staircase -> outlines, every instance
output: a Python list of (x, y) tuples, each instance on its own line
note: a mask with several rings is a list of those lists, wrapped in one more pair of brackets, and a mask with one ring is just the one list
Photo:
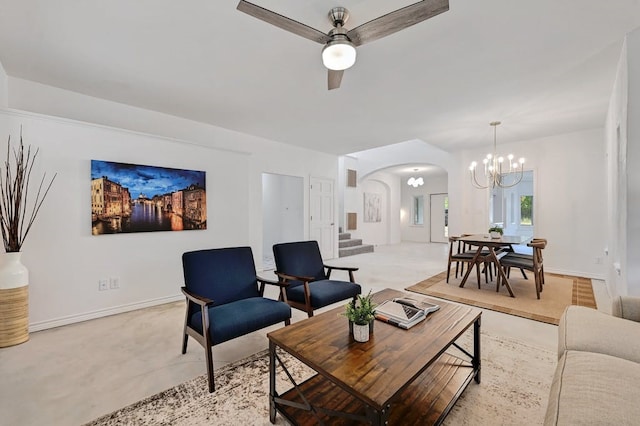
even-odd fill
[(361, 239), (351, 239), (351, 233), (344, 233), (340, 232), (339, 235), (339, 257), (345, 257), (363, 253), (369, 253), (374, 251), (374, 245), (363, 244)]

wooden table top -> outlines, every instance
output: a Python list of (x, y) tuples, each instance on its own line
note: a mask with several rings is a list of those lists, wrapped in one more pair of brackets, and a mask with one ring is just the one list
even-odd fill
[[(355, 342), (349, 334), (348, 320), (340, 314), (344, 312), (344, 307), (339, 307), (272, 332), (267, 335), (271, 341), (340, 387), (379, 410), (388, 404), (398, 395), (446, 350), (481, 314), (480, 309), (462, 305), (457, 305), (437, 300), (441, 310), (428, 315), (427, 319), (407, 330), (376, 320), (373, 333), (367, 343)], [(408, 294), (396, 290), (386, 289), (374, 294), (375, 303)]]
[(531, 237), (524, 236), (508, 235), (504, 235), (499, 238), (491, 238), (489, 234), (474, 234), (459, 238), (461, 240), (470, 243), (477, 243), (499, 245), (524, 244), (530, 241)]

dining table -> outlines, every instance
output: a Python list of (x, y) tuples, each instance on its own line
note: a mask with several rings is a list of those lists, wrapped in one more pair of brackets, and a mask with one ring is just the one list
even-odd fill
[[(531, 236), (503, 235), (497, 238), (492, 237), (488, 234), (472, 234), (463, 236), (459, 240), (477, 248), (471, 264), (479, 268), (478, 262), (481, 257), (486, 261), (495, 264), (497, 272), (497, 282), (496, 291), (499, 291), (501, 281), (507, 289), (511, 297), (515, 297), (507, 276), (500, 264), (500, 258), (513, 250), (513, 245), (525, 244), (532, 240)], [(459, 286), (463, 288), (473, 268), (470, 266), (467, 270)]]

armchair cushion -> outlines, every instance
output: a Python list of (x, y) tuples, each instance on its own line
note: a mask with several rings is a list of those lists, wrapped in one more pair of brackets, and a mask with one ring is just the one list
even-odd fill
[[(286, 304), (270, 299), (259, 297), (253, 297), (226, 304), (209, 307), (210, 328), (209, 332), (212, 344), (215, 345), (252, 332), (274, 324), (288, 320), (291, 316), (291, 308)], [(202, 315), (199, 311), (190, 316), (189, 326), (202, 335)]]
[[(352, 298), (361, 293), (361, 285), (345, 281), (325, 280), (320, 280), (309, 283), (309, 287), (311, 295), (311, 307), (316, 308), (322, 307), (347, 299)], [(287, 297), (291, 300), (303, 304), (305, 303), (304, 286), (299, 285), (287, 289)]]

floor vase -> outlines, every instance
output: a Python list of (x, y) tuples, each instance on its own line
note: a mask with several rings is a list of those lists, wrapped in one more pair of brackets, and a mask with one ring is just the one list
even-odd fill
[(21, 252), (8, 253), (0, 254), (0, 348), (11, 346), (26, 342), (29, 338), (29, 320), (28, 291), (29, 275), (28, 270), (21, 262)]

